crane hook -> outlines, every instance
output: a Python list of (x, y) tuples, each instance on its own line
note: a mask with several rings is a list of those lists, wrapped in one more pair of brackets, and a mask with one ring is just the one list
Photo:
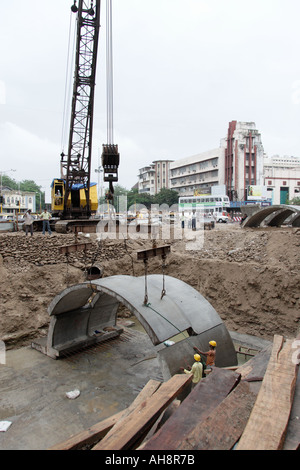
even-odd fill
[(73, 13), (77, 13), (78, 12), (78, 8), (76, 4), (76, 1), (78, 0), (74, 0), (74, 4), (72, 5), (71, 10)]

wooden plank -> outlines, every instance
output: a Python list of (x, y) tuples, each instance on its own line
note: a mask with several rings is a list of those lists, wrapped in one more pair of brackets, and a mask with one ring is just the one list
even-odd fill
[(271, 344), (256, 355), (251, 359), (236, 369), (236, 372), (241, 374), (241, 378), (249, 380), (256, 377), (261, 377), (263, 378), (266, 372), (270, 358), (272, 350), (272, 344)]
[(235, 370), (237, 375), (240, 375), (242, 380), (250, 380), (255, 379), (255, 382), (249, 382), (249, 388), (254, 395), (257, 396), (268, 364), (272, 348), (272, 344), (264, 350), (260, 352), (253, 358), (241, 366), (230, 368), (214, 368), (213, 372), (200, 382), (183, 402), (178, 409), (163, 426), (148, 442), (143, 445), (143, 450), (176, 450), (182, 441), (195, 427), (199, 422), (203, 420), (221, 403), (234, 387), (235, 375), (230, 375), (230, 370)]
[(67, 450), (79, 450), (85, 446), (94, 444), (104, 437), (109, 430), (121, 419), (124, 412), (124, 409), (122, 411), (106, 419), (75, 435), (71, 437), (65, 441), (55, 445), (48, 449), (57, 451), (60, 450), (66, 451)]
[(300, 450), (300, 377), (299, 366), (298, 368), (298, 375), (296, 384), (294, 397), (293, 404), (290, 416), (285, 439), (283, 447), (283, 450)]
[(293, 340), (284, 340), (283, 336), (275, 335), (271, 357), (255, 404), (249, 420), (242, 436), (237, 446), (237, 450), (277, 450), (282, 449), (292, 404), (296, 380), (297, 365), (293, 364), (292, 357), (293, 351), (292, 346)]
[(185, 399), (179, 407), (174, 413), (155, 435), (143, 446), (143, 450), (176, 450), (183, 440), (197, 425), (201, 421), (218, 405), (219, 405), (236, 385), (240, 379), (240, 375), (234, 372), (218, 368), (215, 368), (211, 374), (207, 378), (203, 379), (199, 383)]
[(203, 420), (197, 425), (194, 429), (182, 442), (177, 449), (186, 451), (205, 450), (231, 450), (240, 437), (246, 425), (258, 394), (252, 392), (248, 382), (240, 382), (234, 390)]
[(121, 421), (125, 417), (136, 407), (145, 401), (146, 398), (152, 396), (162, 383), (154, 380), (149, 380), (148, 382), (129, 407), (102, 421), (92, 426), (88, 429), (70, 437), (69, 439), (52, 447), (47, 450), (78, 450), (85, 446), (89, 446), (93, 445), (103, 438), (113, 427), (117, 423)]
[(109, 436), (105, 436), (92, 450), (124, 450), (134, 448), (135, 444), (141, 439), (154, 423), (160, 415), (168, 406), (182, 391), (192, 380), (192, 375), (176, 374), (169, 380), (161, 385), (157, 391), (152, 397), (148, 398), (142, 403), (131, 413), (114, 426), (113, 432)]

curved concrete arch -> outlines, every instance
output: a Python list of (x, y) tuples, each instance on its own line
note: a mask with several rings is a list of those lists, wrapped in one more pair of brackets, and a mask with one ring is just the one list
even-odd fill
[(269, 226), (279, 226), (285, 223), (288, 218), (295, 214), (295, 216), (292, 220), (291, 224), (294, 226), (298, 226), (299, 220), (300, 210), (300, 206), (286, 205), (276, 205), (274, 206), (269, 206), (263, 209), (259, 209), (250, 216), (243, 222), (242, 227), (259, 227), (263, 222)]
[(270, 226), (280, 226), (295, 212), (288, 208), (278, 211), (276, 211), (274, 215), (267, 221), (267, 225)]
[[(154, 346), (162, 345), (167, 340), (182, 333), (182, 341), (177, 342), (172, 346), (160, 351), (162, 360), (170, 372), (178, 366), (180, 357), (189, 349), (189, 356), (193, 350), (191, 346), (197, 346), (201, 350), (207, 350), (209, 340), (214, 339), (218, 345), (219, 366), (234, 365), (236, 361), (236, 353), (230, 336), (223, 322), (211, 304), (196, 290), (182, 281), (170, 276), (165, 276), (166, 295), (162, 297), (163, 275), (147, 275), (147, 283), (148, 303), (144, 305), (145, 281), (144, 276), (138, 277), (117, 275), (75, 285), (66, 289), (54, 298), (48, 308), (48, 312), (51, 317), (46, 345), (41, 351), (53, 358), (62, 356), (66, 353), (107, 339), (121, 334), (123, 329), (117, 326), (117, 312), (119, 303), (123, 304), (136, 316), (149, 336)], [(188, 336), (187, 329), (192, 329), (194, 335)]]

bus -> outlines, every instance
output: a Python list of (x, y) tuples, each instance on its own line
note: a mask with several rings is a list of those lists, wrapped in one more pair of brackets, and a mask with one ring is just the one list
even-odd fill
[(212, 216), (218, 221), (222, 219), (222, 216), (228, 218), (228, 212), (227, 212), (230, 207), (230, 201), (228, 196), (222, 196), (202, 195), (200, 196), (188, 196), (180, 197), (178, 206), (179, 208), (179, 215), (192, 216), (193, 213), (195, 213), (197, 217), (204, 216), (208, 217)]

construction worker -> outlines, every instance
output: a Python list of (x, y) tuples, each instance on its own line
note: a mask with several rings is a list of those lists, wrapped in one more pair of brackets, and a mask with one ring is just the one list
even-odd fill
[(211, 369), (211, 366), (215, 366), (216, 349), (217, 345), (216, 341), (212, 340), (210, 341), (209, 342), (209, 351), (205, 352), (201, 352), (197, 347), (194, 347), (194, 350), (198, 352), (200, 354), (206, 357), (206, 369)]
[(43, 235), (45, 235), (45, 230), (47, 229), (50, 236), (51, 236), (52, 232), (51, 231), (50, 224), (49, 220), (51, 219), (51, 214), (47, 211), (46, 207), (43, 212), (40, 214), (40, 218), (43, 219)]
[(200, 381), (203, 376), (203, 366), (201, 362), (201, 357), (199, 354), (195, 354), (194, 357), (195, 362), (194, 363), (190, 369), (188, 369), (180, 368), (187, 374), (191, 374), (193, 375), (192, 382), (192, 388)]

